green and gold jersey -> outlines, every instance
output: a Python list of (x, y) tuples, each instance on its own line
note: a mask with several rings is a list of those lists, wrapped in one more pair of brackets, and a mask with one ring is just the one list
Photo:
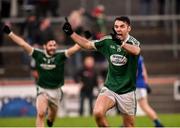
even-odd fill
[(53, 89), (56, 88), (61, 87), (64, 83), (64, 66), (65, 60), (68, 58), (65, 55), (65, 51), (60, 50), (56, 52), (53, 56), (48, 56), (45, 51), (38, 49), (34, 49), (32, 55), (32, 56), (35, 60), (36, 64), (36, 70), (37, 70), (39, 75), (39, 79), (37, 81), (37, 85), (38, 85), (43, 88)]
[[(105, 86), (111, 90), (119, 94), (121, 94), (129, 92), (135, 90), (136, 74), (137, 69), (138, 55), (133, 55), (129, 53), (124, 49), (120, 47), (120, 45), (114, 40), (113, 40), (111, 36), (105, 36), (105, 37), (99, 40), (95, 40), (92, 45), (93, 45), (95, 49), (101, 53), (107, 59), (109, 64), (107, 78), (106, 76)], [(140, 42), (138, 41), (133, 37), (129, 35), (127, 39), (127, 43), (138, 46), (139, 48)]]

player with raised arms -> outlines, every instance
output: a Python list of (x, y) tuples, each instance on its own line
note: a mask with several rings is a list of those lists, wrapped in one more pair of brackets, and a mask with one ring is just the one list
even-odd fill
[(63, 26), (63, 31), (68, 35), (79, 45), (83, 48), (88, 50), (92, 50), (92, 49), (96, 50), (106, 57), (109, 63), (107, 78), (106, 77), (105, 86), (101, 90), (99, 95), (96, 100), (93, 112), (96, 122), (99, 127), (108, 127), (109, 124), (106, 117), (106, 112), (113, 107), (117, 106), (119, 110), (122, 114), (123, 120), (123, 126), (128, 127), (134, 127), (134, 120), (136, 112), (136, 103), (135, 88), (137, 67), (138, 57), (140, 53), (140, 42), (130, 35), (128, 34), (131, 30), (130, 21), (129, 17), (124, 16), (118, 17), (114, 20), (113, 29), (113, 34), (106, 36), (99, 40), (90, 41), (74, 32), (71, 26), (66, 17), (66, 21)]
[(8, 36), (10, 38), (18, 45), (22, 47), (27, 53), (35, 59), (36, 63), (36, 68), (38, 72), (39, 77), (36, 84), (37, 84), (37, 91), (36, 106), (37, 114), (36, 123), (36, 127), (44, 127), (44, 122), (47, 112), (47, 124), (50, 128), (52, 126), (56, 116), (61, 97), (62, 97), (62, 92), (61, 88), (64, 84), (64, 70), (65, 60), (69, 57), (81, 49), (78, 45), (74, 45), (74, 46), (66, 50), (57, 50), (57, 44), (55, 40), (50, 40), (43, 45), (44, 50), (39, 50), (41, 49), (34, 48), (30, 45), (23, 39), (19, 36), (12, 32), (10, 28), (6, 25), (3, 28), (4, 34), (5, 32)]

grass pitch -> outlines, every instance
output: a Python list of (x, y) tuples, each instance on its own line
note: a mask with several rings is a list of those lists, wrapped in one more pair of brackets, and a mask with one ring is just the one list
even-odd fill
[[(54, 124), (55, 127), (96, 127), (96, 124), (93, 117), (89, 116), (91, 117), (69, 117), (57, 118)], [(35, 118), (22, 117), (20, 118), (0, 118), (0, 127), (34, 127), (35, 125)], [(162, 114), (158, 116), (160, 117), (160, 119), (165, 126), (168, 127), (180, 127), (180, 114)], [(138, 116), (136, 119), (136, 126), (139, 127), (153, 127), (153, 124), (151, 120), (146, 116)], [(118, 127), (121, 126), (122, 122), (122, 120), (120, 116), (118, 115), (116, 116), (109, 116), (108, 118), (110, 125), (114, 127)]]

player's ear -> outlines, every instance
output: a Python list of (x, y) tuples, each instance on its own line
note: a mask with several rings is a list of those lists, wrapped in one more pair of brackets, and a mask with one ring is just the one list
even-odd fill
[(43, 44), (43, 48), (46, 49), (46, 44)]
[(128, 30), (130, 33), (131, 29), (131, 26), (128, 26)]

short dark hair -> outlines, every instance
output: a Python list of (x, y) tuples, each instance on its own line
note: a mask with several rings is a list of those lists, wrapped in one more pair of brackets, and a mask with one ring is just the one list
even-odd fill
[(47, 45), (49, 41), (55, 41), (57, 43), (55, 39), (48, 38), (50, 39), (46, 41), (42, 44), (45, 45)]
[(130, 20), (127, 16), (122, 16), (120, 17), (116, 17), (114, 21), (115, 23), (116, 20), (125, 22), (126, 23), (130, 26), (131, 25)]

